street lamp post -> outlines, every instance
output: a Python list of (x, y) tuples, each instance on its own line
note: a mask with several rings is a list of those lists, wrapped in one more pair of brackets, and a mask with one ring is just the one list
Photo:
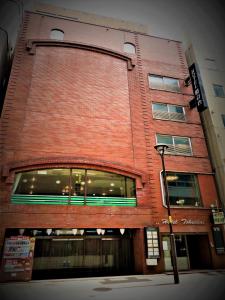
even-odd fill
[(168, 187), (166, 177), (166, 173), (164, 159), (164, 155), (165, 151), (168, 147), (168, 145), (159, 143), (161, 144), (158, 144), (153, 147), (158, 151), (158, 152), (160, 155), (162, 163), (163, 171), (163, 178), (165, 194), (167, 208), (168, 216), (168, 220), (170, 236), (171, 252), (171, 258), (173, 270), (174, 278), (174, 283), (177, 284), (179, 283), (179, 277), (177, 265), (176, 247), (175, 244), (175, 237), (173, 231), (172, 223), (172, 219), (170, 209), (169, 195), (168, 191)]

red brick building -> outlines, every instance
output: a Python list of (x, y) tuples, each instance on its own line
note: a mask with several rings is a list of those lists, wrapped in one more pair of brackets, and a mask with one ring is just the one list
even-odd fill
[(181, 43), (144, 34), (44, 15), (40, 13), (27, 12), (21, 34), (18, 40), (10, 79), (1, 119), (2, 146), (1, 151), (1, 223), (0, 241), (2, 248), (2, 277), (7, 280), (95, 275), (130, 274), (146, 274), (171, 270), (169, 232), (163, 186), (161, 178), (162, 167), (160, 157), (154, 148), (155, 143), (165, 143), (169, 145), (165, 160), (179, 270), (210, 268), (221, 268), (225, 266), (225, 258), (222, 225), (213, 225), (210, 218), (212, 204), (219, 206), (212, 172), (199, 115), (196, 109), (189, 109), (189, 102), (193, 97), (191, 86), (185, 86), (184, 79), (189, 75)]

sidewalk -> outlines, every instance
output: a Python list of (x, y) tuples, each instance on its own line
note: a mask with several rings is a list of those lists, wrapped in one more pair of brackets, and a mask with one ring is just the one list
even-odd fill
[(43, 280), (27, 282), (7, 283), (0, 284), (0, 296), (1, 300), (40, 300), (44, 299), (65, 300), (85, 300), (89, 299), (120, 300), (145, 300), (149, 299), (172, 300), (180, 299), (185, 300), (223, 300), (225, 293), (225, 270), (204, 270), (204, 272), (199, 270), (195, 272), (180, 272), (180, 284), (174, 284), (173, 278), (172, 274), (143, 275), (104, 277), (67, 279), (49, 280)]

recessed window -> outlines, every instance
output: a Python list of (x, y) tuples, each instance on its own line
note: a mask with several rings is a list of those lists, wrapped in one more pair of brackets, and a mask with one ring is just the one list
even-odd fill
[(15, 179), (13, 190), (12, 201), (13, 203), (42, 204), (66, 204), (106, 206), (136, 206), (136, 197), (135, 193), (136, 189), (135, 180), (132, 178), (124, 176), (119, 174), (100, 171), (96, 170), (78, 169), (45, 169), (41, 170), (36, 170), (27, 172), (17, 173)]
[(62, 30), (58, 29), (52, 29), (50, 35), (50, 39), (59, 40), (64, 40), (64, 32)]
[(225, 128), (225, 115), (223, 114), (220, 116), (222, 117), (222, 121)]
[(136, 53), (136, 49), (134, 45), (131, 43), (124, 43), (124, 52), (130, 53), (131, 54), (135, 54)]
[(177, 79), (163, 76), (155, 75), (148, 75), (149, 84), (150, 88), (155, 89), (171, 91), (176, 92), (180, 92), (179, 80)]
[(168, 104), (158, 103), (153, 103), (152, 106), (153, 113), (153, 117), (157, 119), (171, 120), (176, 121), (185, 121), (185, 115), (184, 108), (181, 106), (172, 105)]
[(169, 148), (165, 151), (165, 154), (181, 155), (190, 156), (192, 155), (192, 152), (190, 138), (186, 137), (174, 136), (169, 135), (165, 135), (157, 134), (156, 139), (157, 139), (157, 143), (162, 143), (168, 145)]
[(225, 97), (224, 89), (222, 85), (214, 84), (213, 83), (213, 88), (215, 96), (218, 97)]
[(181, 206), (179, 207), (188, 206), (192, 206), (197, 207), (201, 206), (201, 202), (199, 188), (197, 178), (195, 174), (191, 174), (172, 172), (166, 172), (166, 178), (168, 186), (169, 197), (169, 201), (171, 206)]

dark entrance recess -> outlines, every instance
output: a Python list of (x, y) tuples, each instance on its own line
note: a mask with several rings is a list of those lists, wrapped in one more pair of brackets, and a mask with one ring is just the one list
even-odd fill
[(82, 277), (101, 276), (124, 275), (133, 274), (133, 249), (131, 233), (130, 233), (123, 236), (82, 236), (76, 237), (38, 238), (36, 239), (34, 256), (32, 279), (45, 279), (68, 278)]
[(208, 236), (203, 234), (201, 235), (188, 235), (186, 236), (187, 240), (188, 251), (189, 255), (190, 269), (207, 269), (212, 267), (211, 264), (211, 256), (209, 246)]

